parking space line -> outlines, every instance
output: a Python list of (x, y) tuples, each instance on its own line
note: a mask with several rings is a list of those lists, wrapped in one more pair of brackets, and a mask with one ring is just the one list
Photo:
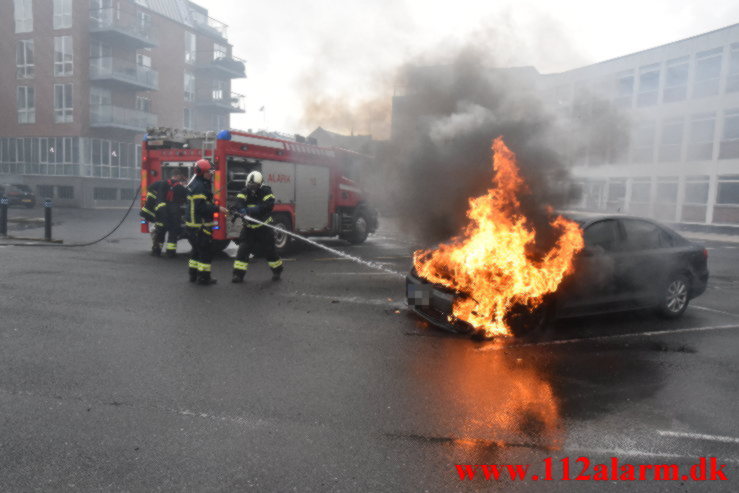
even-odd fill
[(721, 330), (739, 329), (739, 325), (735, 324), (731, 325), (711, 326), (676, 329), (660, 331), (652, 331), (624, 334), (620, 334), (601, 336), (558, 340), (516, 344), (497, 344), (479, 348), (477, 351), (492, 351), (503, 350), (511, 348), (533, 346), (543, 346), (571, 344), (585, 342), (595, 342), (630, 338), (637, 337), (648, 337), (677, 334), (685, 333)]
[(730, 437), (724, 436), (718, 436), (702, 434), (681, 432), (668, 431), (662, 430), (657, 430), (657, 433), (661, 436), (666, 436), (682, 438), (688, 438), (698, 440), (714, 441), (718, 442), (729, 443), (734, 443), (739, 444), (739, 438)]
[(387, 272), (330, 272), (328, 273), (318, 273), (315, 275), (324, 276), (390, 276), (397, 277), (397, 275), (393, 273)]
[(724, 311), (710, 308), (696, 305), (691, 305), (691, 308), (693, 308), (701, 310), (720, 314), (727, 315), (735, 317), (739, 317), (739, 314)]
[(380, 306), (396, 309), (401, 309), (405, 307), (405, 304), (400, 302), (395, 302), (387, 299), (367, 298), (359, 297), (333, 296), (308, 293), (294, 292), (292, 293), (281, 295), (288, 297), (298, 297), (324, 300), (334, 302)]

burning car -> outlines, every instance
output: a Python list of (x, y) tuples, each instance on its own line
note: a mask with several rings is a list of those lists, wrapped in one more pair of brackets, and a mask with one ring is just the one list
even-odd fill
[(706, 249), (690, 242), (671, 229), (647, 219), (622, 216), (568, 217), (552, 214), (547, 227), (554, 235), (554, 242), (542, 250), (541, 245), (536, 245), (536, 232), (520, 206), (519, 196), (527, 192), (526, 185), (518, 173), (515, 156), (499, 137), (493, 144), (494, 160), (493, 188), (485, 195), (471, 199), (467, 215), (470, 221), (460, 236), (432, 250), (417, 251), (414, 256), (414, 266), (407, 278), (407, 300), (411, 309), (433, 325), (456, 332), (477, 334), (485, 337), (521, 335), (543, 327), (553, 318), (575, 316), (656, 306), (666, 317), (678, 317), (686, 310), (689, 300), (704, 292), (708, 278)]

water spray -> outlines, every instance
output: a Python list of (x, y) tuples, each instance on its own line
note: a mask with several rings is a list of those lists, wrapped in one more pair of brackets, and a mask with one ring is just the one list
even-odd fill
[(276, 231), (280, 232), (324, 250), (338, 256), (375, 270), (381, 271), (388, 274), (402, 278), (405, 278), (405, 274), (390, 269), (381, 264), (356, 257), (326, 246), (308, 238), (275, 226), (241, 214), (234, 211), (229, 211), (234, 215), (240, 218), (244, 221), (266, 226)]

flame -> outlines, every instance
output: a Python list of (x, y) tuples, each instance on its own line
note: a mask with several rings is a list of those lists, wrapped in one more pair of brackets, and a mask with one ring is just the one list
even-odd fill
[(574, 255), (583, 248), (582, 231), (576, 223), (559, 216), (550, 221), (550, 225), (558, 234), (555, 245), (539, 259), (532, 259), (529, 253), (534, 245), (535, 231), (522, 211), (519, 196), (530, 191), (518, 171), (515, 154), (506, 146), (502, 138), (498, 137), (493, 142), (493, 187), (484, 195), (470, 199), (467, 214), (469, 222), (460, 236), (434, 250), (419, 250), (414, 253), (414, 266), (418, 274), (430, 282), (445, 286), (465, 295), (456, 297), (453, 307), (453, 318), (466, 322), (489, 337), (512, 335), (505, 317), (516, 304), (532, 310), (542, 302), (543, 296), (556, 290), (564, 277), (572, 271)]

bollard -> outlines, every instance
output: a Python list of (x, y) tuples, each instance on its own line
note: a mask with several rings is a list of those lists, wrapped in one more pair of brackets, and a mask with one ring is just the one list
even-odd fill
[(52, 203), (51, 199), (47, 198), (48, 199), (44, 199), (43, 205), (45, 213), (45, 241), (52, 241)]
[(8, 202), (10, 201), (4, 196), (0, 198), (0, 235), (7, 236), (7, 214)]

